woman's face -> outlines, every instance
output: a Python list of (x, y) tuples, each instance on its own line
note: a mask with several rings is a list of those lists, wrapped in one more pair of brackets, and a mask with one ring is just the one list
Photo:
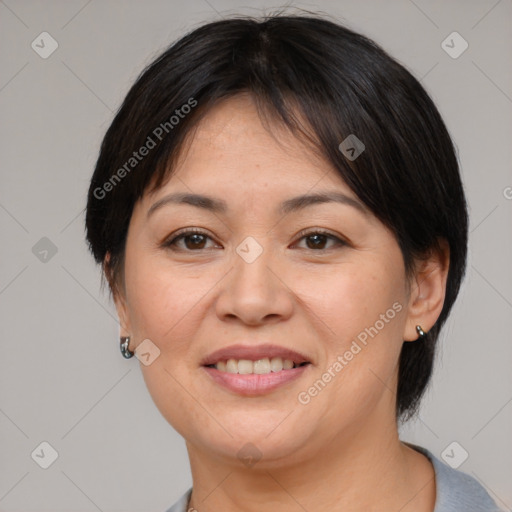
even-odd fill
[[(134, 209), (127, 238), (124, 274), (125, 292), (116, 302), (125, 335), (131, 335), (131, 350), (147, 339), (141, 366), (148, 389), (161, 413), (195, 449), (226, 460), (261, 454), (260, 464), (299, 460), (312, 455), (336, 439), (354, 440), (357, 433), (394, 427), (394, 408), (398, 357), (404, 339), (415, 340), (414, 322), (409, 316), (409, 299), (402, 256), (393, 234), (367, 210), (334, 170), (284, 130), (275, 128), (273, 136), (263, 126), (249, 97), (239, 96), (221, 103), (205, 117), (170, 180), (152, 195), (146, 194)], [(169, 200), (170, 194), (191, 194), (209, 197), (195, 204)], [(301, 195), (328, 194), (340, 200), (294, 200)], [(286, 359), (304, 365), (280, 370)], [(200, 233), (175, 238), (193, 229)], [(221, 360), (219, 368), (203, 366)], [(229, 351), (216, 356), (221, 348)]]

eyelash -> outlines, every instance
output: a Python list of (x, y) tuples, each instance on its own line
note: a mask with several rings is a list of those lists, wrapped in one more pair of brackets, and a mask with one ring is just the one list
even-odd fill
[[(196, 228), (189, 228), (185, 231), (179, 232), (174, 236), (173, 236), (162, 244), (163, 248), (168, 248), (172, 250), (180, 250), (184, 252), (199, 252), (206, 249), (191, 250), (189, 249), (175, 249), (174, 247), (178, 241), (186, 238), (191, 235), (197, 234), (212, 239), (208, 233)], [(318, 229), (314, 230), (304, 230), (298, 233), (299, 241), (313, 235), (321, 235), (325, 236), (329, 239), (335, 241), (337, 246), (344, 246), (349, 245), (345, 241), (334, 235), (330, 232), (322, 229)], [(306, 250), (317, 252), (324, 252), (336, 247), (332, 247), (325, 249), (310, 249), (306, 248)]]

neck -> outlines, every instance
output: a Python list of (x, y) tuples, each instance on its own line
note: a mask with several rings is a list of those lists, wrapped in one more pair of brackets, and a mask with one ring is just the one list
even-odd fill
[(387, 424), (379, 423), (377, 428), (372, 429), (373, 421), (366, 421), (351, 432), (343, 431), (322, 446), (321, 450), (306, 456), (298, 453), (285, 462), (273, 463), (264, 463), (264, 458), (249, 469), (237, 461), (220, 459), (215, 455), (210, 455), (187, 443), (193, 479), (193, 491), (188, 510), (203, 512), (222, 510), (227, 512), (244, 510), (248, 512), (259, 511), (264, 507), (292, 512), (297, 510), (364, 511), (399, 510), (403, 512), (433, 512), (435, 500), (435, 482), (433, 469), (427, 458), (400, 442), (394, 418), (389, 418)]

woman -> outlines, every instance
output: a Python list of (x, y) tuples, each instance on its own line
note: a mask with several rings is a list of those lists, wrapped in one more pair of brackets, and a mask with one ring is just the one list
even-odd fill
[(330, 21), (310, 16), (271, 16), (261, 20), (237, 18), (204, 25), (179, 40), (145, 70), (130, 91), (104, 139), (89, 191), (86, 224), (90, 249), (106, 275), (121, 323), (121, 351), (128, 359), (136, 353), (152, 398), (164, 417), (186, 440), (194, 485), (169, 512), (253, 510), (325, 510), (431, 512), (499, 510), (475, 479), (445, 465), (426, 449), (399, 441), (397, 423), (412, 417), (430, 379), (437, 338), (456, 298), (465, 271), (468, 222), (466, 204), (453, 145), (438, 111), (417, 80), (372, 41)]

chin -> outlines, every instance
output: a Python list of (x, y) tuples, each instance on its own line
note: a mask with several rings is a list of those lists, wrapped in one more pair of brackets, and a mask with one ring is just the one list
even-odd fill
[(281, 414), (279, 421), (271, 421), (262, 417), (251, 421), (245, 420), (236, 424), (230, 423), (225, 420), (223, 424), (233, 437), (226, 435), (213, 435), (204, 437), (205, 430), (201, 432), (201, 438), (199, 442), (205, 450), (215, 453), (219, 457), (233, 461), (237, 464), (241, 463), (249, 467), (255, 467), (269, 469), (295, 463), (301, 456), (305, 456), (305, 447), (310, 446), (310, 437), (304, 428), (300, 428), (295, 422), (291, 421), (287, 424), (287, 420), (280, 424), (285, 416)]

